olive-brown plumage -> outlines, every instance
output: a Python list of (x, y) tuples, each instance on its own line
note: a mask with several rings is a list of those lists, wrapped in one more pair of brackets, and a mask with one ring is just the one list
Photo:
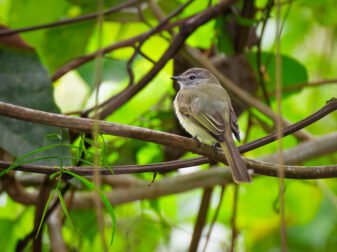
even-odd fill
[(173, 76), (172, 79), (177, 80), (180, 85), (180, 89), (174, 101), (174, 107), (178, 118), (183, 128), (193, 136), (197, 138), (202, 142), (206, 143), (213, 142), (218, 142), (221, 146), (226, 156), (228, 163), (232, 170), (233, 178), (236, 183), (251, 183), (251, 178), (248, 172), (246, 165), (241, 156), (232, 138), (232, 132), (239, 141), (240, 139), (237, 118), (231, 104), (230, 98), (225, 90), (220, 84), (216, 77), (207, 70), (200, 68), (192, 68), (178, 76)]

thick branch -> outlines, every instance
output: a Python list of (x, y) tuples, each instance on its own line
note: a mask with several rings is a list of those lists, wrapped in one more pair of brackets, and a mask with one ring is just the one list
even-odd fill
[[(143, 128), (102, 121), (96, 121), (97, 124), (103, 133), (112, 135), (132, 138), (180, 148), (209, 157), (211, 159), (226, 163), (225, 157), (220, 153), (216, 155), (210, 146), (203, 144), (198, 149), (198, 145), (191, 139), (175, 135)], [(72, 117), (68, 116), (38, 111), (9, 104), (0, 102), (0, 114), (10, 117), (22, 120), (53, 126), (68, 128), (85, 132), (91, 132), (95, 121), (90, 119)], [(209, 162), (209, 159), (204, 157), (166, 162), (161, 164), (154, 164), (143, 166), (131, 166), (115, 167), (116, 174), (120, 172), (128, 173), (163, 170), (167, 171), (179, 168), (203, 164)], [(323, 108), (301, 121), (283, 129), (283, 136), (286, 136), (318, 120), (337, 109), (337, 99), (331, 99)], [(264, 145), (277, 139), (277, 133), (273, 134), (240, 146), (239, 149), (241, 153), (245, 152)], [(34, 171), (40, 173), (45, 173), (46, 169), (38, 168)], [(81, 170), (83, 173), (84, 169), (82, 166)], [(55, 168), (53, 172), (58, 171)]]

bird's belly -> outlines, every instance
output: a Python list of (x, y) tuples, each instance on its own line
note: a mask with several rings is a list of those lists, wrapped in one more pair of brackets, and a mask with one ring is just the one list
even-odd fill
[(179, 109), (175, 106), (176, 113), (180, 123), (185, 130), (194, 137), (197, 137), (201, 142), (206, 143), (214, 142), (217, 141), (202, 128), (198, 126), (192, 122), (190, 120), (187, 116), (185, 116), (179, 112)]

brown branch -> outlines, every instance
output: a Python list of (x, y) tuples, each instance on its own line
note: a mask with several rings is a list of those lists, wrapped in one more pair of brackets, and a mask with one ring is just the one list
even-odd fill
[[(197, 144), (191, 139), (175, 135), (142, 128), (133, 126), (128, 126), (116, 123), (98, 121), (99, 126), (103, 133), (153, 142), (159, 144), (168, 145), (204, 155), (216, 160), (218, 160), (211, 147), (203, 143), (199, 149)], [(94, 122), (92, 119), (79, 118), (38, 111), (0, 102), (0, 114), (21, 120), (29, 121), (41, 124), (73, 129), (84, 132), (91, 132)], [(208, 163), (211, 159), (203, 157), (165, 162), (158, 164), (152, 164), (144, 166), (132, 166), (114, 167), (117, 174), (121, 172), (127, 173), (164, 171), (174, 170), (178, 168), (188, 167)], [(283, 136), (286, 136), (311, 124), (337, 109), (337, 99), (333, 98), (326, 105), (316, 112), (304, 119), (283, 129)], [(270, 143), (277, 139), (277, 133), (273, 134), (239, 146), (240, 153), (243, 153)], [(40, 173), (45, 173), (47, 169), (36, 167), (35, 172)], [(57, 169), (50, 168), (48, 173), (57, 171)], [(90, 169), (89, 169), (86, 175), (90, 175)], [(83, 168), (80, 169), (83, 173)]]
[(62, 235), (62, 224), (60, 214), (60, 208), (57, 208), (51, 215), (48, 221), (47, 220), (49, 238), (50, 242), (51, 250), (53, 252), (64, 252), (68, 251)]
[(189, 1), (179, 7), (173, 11), (155, 27), (148, 31), (146, 36), (141, 39), (138, 44), (134, 48), (134, 52), (132, 56), (129, 59), (127, 63), (127, 68), (129, 76), (129, 84), (127, 85), (132, 85), (134, 80), (134, 75), (131, 67), (136, 57), (139, 53), (141, 49), (141, 47), (146, 40), (154, 34), (156, 33), (163, 27), (174, 17), (180, 14), (193, 0), (189, 0)]
[(223, 199), (225, 188), (226, 187), (222, 186), (217, 207), (214, 215), (212, 219), (211, 224), (209, 228), (208, 232), (206, 236), (206, 241), (203, 250), (203, 252), (205, 252), (209, 241), (210, 239), (211, 234), (215, 223), (217, 219), (221, 206)]
[[(332, 133), (316, 139), (291, 148), (285, 151), (285, 163), (301, 163), (307, 160), (331, 153), (335, 152), (337, 149), (337, 133)], [(289, 165), (285, 167), (286, 171), (285, 178), (304, 179), (330, 178), (337, 176), (337, 165), (323, 166), (293, 166)], [(115, 166), (111, 167), (115, 174), (126, 174), (148, 172), (168, 171), (203, 164), (210, 161), (209, 159), (205, 158), (198, 158), (197, 163), (192, 159), (190, 163), (185, 164), (187, 160), (178, 160), (183, 161), (181, 166), (180, 163), (176, 161), (172, 161), (175, 165), (166, 170), (162, 165), (162, 163), (145, 165), (137, 165)], [(248, 167), (254, 170), (255, 173), (270, 176), (277, 176), (277, 164), (271, 164), (263, 161), (276, 162), (275, 154), (266, 157), (262, 157), (260, 161), (245, 159)], [(36, 165), (21, 165), (15, 169), (17, 170), (45, 174), (51, 174), (59, 171), (59, 168), (55, 167)], [(93, 172), (93, 167), (83, 167), (73, 167), (65, 168), (65, 170), (84, 176), (92, 176)], [(4, 161), (0, 161), (0, 171), (7, 168), (13, 163)], [(100, 171), (102, 175), (111, 175), (110, 170), (101, 166)], [(204, 161), (203, 159), (207, 161), (198, 163), (199, 160)], [(287, 153), (293, 153), (290, 155), (286, 156)], [(170, 166), (169, 162), (165, 163)]]
[[(19, 203), (27, 206), (31, 205), (35, 205), (37, 200), (38, 194), (39, 193), (32, 192), (28, 192), (15, 178), (12, 174), (7, 174), (3, 176), (1, 180), (1, 184), (4, 190), (8, 195), (11, 198), (15, 201)], [(5, 161), (0, 161), (3, 162)]]
[[(94, 12), (96, 13), (92, 13), (77, 17), (68, 19), (66, 19), (51, 23), (39, 25), (23, 28), (12, 30), (4, 30), (0, 31), (0, 37), (5, 36), (31, 31), (48, 28), (64, 25), (94, 19), (98, 17), (100, 13), (98, 12)], [(121, 10), (135, 5), (145, 0), (131, 0), (110, 8), (102, 13), (104, 15), (108, 15)]]
[[(328, 79), (326, 80), (322, 80), (305, 83), (302, 83), (286, 87), (285, 86), (282, 90), (282, 92), (286, 93), (288, 92), (297, 91), (303, 88), (308, 87), (317, 87), (323, 85), (331, 84), (335, 84), (337, 83), (337, 79)], [(276, 95), (275, 94), (275, 91), (273, 91), (268, 94), (272, 96)]]
[(120, 93), (114, 97), (108, 100), (104, 109), (100, 113), (100, 119), (105, 118), (116, 110), (132, 98), (136, 94), (146, 86), (154, 77), (158, 73), (183, 45), (186, 39), (200, 26), (214, 18), (230, 7), (236, 0), (221, 0), (217, 5), (208, 8), (192, 17), (180, 26), (180, 30), (179, 34), (175, 36), (171, 43), (169, 47), (158, 61), (146, 75), (135, 85), (130, 85)]
[[(225, 185), (232, 182), (232, 178), (230, 170), (223, 167), (216, 167), (204, 171), (189, 173), (189, 174), (172, 177), (166, 177), (159, 180), (149, 186), (134, 187), (127, 189), (118, 189), (111, 191), (105, 193), (112, 205), (115, 206), (130, 202), (137, 200), (152, 199), (168, 195), (175, 194), (198, 188), (208, 188), (217, 185)], [(75, 209), (92, 208), (93, 204), (91, 194), (90, 192), (79, 192), (74, 195), (72, 207)]]
[(259, 82), (263, 92), (264, 97), (269, 107), (270, 105), (270, 100), (265, 86), (264, 79), (264, 75), (265, 71), (262, 69), (261, 56), (262, 52), (261, 48), (262, 40), (266, 25), (270, 15), (274, 2), (274, 0), (268, 0), (268, 1), (265, 8), (266, 12), (264, 19), (263, 17), (263, 22), (260, 36), (258, 40), (257, 47), (257, 66), (259, 77)]
[[(39, 191), (39, 194), (36, 203), (36, 205), (34, 217), (34, 229), (38, 228), (42, 218), (43, 213), (45, 208), (50, 194), (52, 189), (52, 182), (47, 175), (46, 175), (43, 183)], [(42, 245), (43, 225), (38, 235), (33, 241), (33, 250), (34, 252), (38, 252), (42, 251)], [(22, 250), (20, 251), (23, 251), (23, 247)]]
[(234, 252), (235, 246), (235, 242), (238, 232), (237, 234), (236, 225), (237, 207), (238, 199), (238, 195), (239, 185), (235, 183), (234, 188), (233, 206), (232, 220), (231, 218), (232, 231), (231, 244), (230, 251), (233, 252)]
[[(143, 33), (135, 36), (124, 40), (119, 41), (111, 45), (101, 49), (89, 54), (75, 58), (71, 60), (67, 63), (59, 68), (53, 73), (51, 77), (52, 81), (55, 81), (64, 75), (71, 70), (75, 69), (80, 66), (92, 60), (100, 54), (105, 54), (110, 52), (114, 50), (126, 47), (130, 47), (147, 35), (147, 31)], [(176, 26), (180, 25), (185, 22), (189, 19), (195, 16), (193, 14), (192, 16), (178, 20), (168, 24), (161, 28), (158, 32), (162, 32), (161, 31), (170, 29)]]
[(207, 215), (209, 208), (213, 189), (212, 187), (210, 188), (205, 188), (203, 192), (202, 199), (201, 201), (199, 210), (192, 237), (189, 248), (188, 252), (196, 252), (198, 248), (199, 243), (202, 233), (204, 227), (206, 222)]
[(285, 176), (284, 157), (283, 152), (282, 117), (282, 82), (281, 47), (281, 36), (277, 36), (279, 34), (281, 35), (281, 9), (280, 0), (277, 0), (278, 4), (276, 10), (276, 37), (275, 39), (276, 45), (276, 93), (277, 111), (278, 117), (276, 123), (276, 127), (278, 138), (277, 142), (278, 144), (278, 160), (279, 168), (278, 172), (279, 182), (279, 189), (280, 211), (280, 232), (282, 248), (283, 252), (287, 252), (287, 235), (285, 219), (285, 184), (284, 180)]

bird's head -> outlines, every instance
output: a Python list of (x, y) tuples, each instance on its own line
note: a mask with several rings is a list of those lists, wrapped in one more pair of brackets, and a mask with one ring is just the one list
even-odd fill
[(181, 87), (181, 88), (198, 86), (203, 84), (212, 83), (218, 83), (218, 81), (214, 75), (206, 69), (200, 68), (191, 68), (186, 71), (180, 75), (176, 76), (172, 76), (171, 79), (176, 80), (177, 80)]

